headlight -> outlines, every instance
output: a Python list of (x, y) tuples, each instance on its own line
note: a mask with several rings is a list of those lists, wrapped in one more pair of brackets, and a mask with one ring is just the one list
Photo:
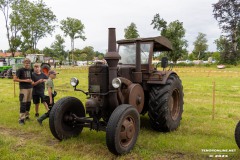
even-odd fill
[(112, 86), (117, 89), (118, 88), (120, 87), (122, 82), (121, 81), (119, 78), (114, 78), (112, 81)]
[(72, 79), (71, 77), (70, 84), (74, 87), (75, 87), (79, 84), (79, 80), (77, 78), (73, 77)]

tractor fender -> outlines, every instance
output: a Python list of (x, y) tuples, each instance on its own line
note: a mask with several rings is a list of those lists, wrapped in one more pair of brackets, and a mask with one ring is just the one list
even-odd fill
[(48, 63), (41, 63), (41, 66), (46, 65), (50, 67), (51, 69), (51, 65)]
[(147, 81), (147, 84), (166, 84), (168, 77), (172, 74), (178, 75), (177, 74), (177, 73), (173, 71), (157, 71), (157, 72), (153, 74), (158, 75), (159, 78), (152, 79), (150, 78), (151, 79)]
[(41, 71), (46, 75), (48, 75), (48, 73), (51, 68), (50, 64), (48, 63), (42, 63), (41, 66)]

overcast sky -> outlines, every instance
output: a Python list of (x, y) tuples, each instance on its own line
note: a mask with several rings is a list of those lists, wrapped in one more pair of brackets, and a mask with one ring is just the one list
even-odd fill
[[(89, 0), (85, 1), (75, 0), (45, 0), (45, 2), (51, 9), (56, 16), (59, 22), (68, 17), (80, 19), (85, 26), (85, 35), (88, 40), (84, 41), (77, 39), (75, 41), (75, 48), (81, 49), (86, 46), (93, 46), (96, 51), (104, 52), (107, 50), (108, 28), (112, 27), (116, 28), (116, 33), (117, 39), (124, 39), (124, 29), (132, 22), (136, 24), (140, 37), (145, 37), (158, 36), (161, 32), (154, 30), (152, 25), (150, 25), (153, 18), (156, 13), (159, 13), (161, 18), (162, 18), (169, 23), (175, 20), (179, 20), (183, 25), (186, 30), (186, 36), (185, 38), (188, 42), (188, 50), (190, 53), (193, 49), (193, 43), (196, 39), (199, 31), (207, 35), (209, 51), (216, 51), (216, 45), (212, 42), (219, 37), (221, 33), (217, 21), (214, 19), (212, 10), (213, 10), (212, 4), (218, 2), (218, 0), (150, 0), (146, 1), (132, 0)], [(3, 15), (1, 12), (0, 17), (0, 49), (8, 49), (8, 45), (6, 35), (6, 31), (4, 23)], [(37, 48), (42, 49), (49, 46), (54, 42), (56, 33), (57, 34), (63, 35), (63, 33), (58, 27), (51, 36), (46, 37), (39, 41)], [(66, 50), (70, 50), (70, 38), (65, 36), (65, 42)]]

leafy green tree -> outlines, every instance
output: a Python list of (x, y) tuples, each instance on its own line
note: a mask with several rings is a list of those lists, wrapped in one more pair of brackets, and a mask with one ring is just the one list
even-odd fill
[(87, 59), (82, 59), (80, 58), (82, 53), (82, 50), (80, 49), (75, 49), (74, 52), (74, 60), (86, 61), (85, 60)]
[[(84, 42), (86, 39), (86, 37), (84, 35), (84, 27), (85, 29), (83, 22), (82, 24), (81, 20), (73, 18), (67, 17), (67, 19), (65, 20), (63, 20), (59, 23), (61, 23), (61, 27), (60, 25), (61, 30), (63, 30), (65, 36), (69, 36), (71, 40), (71, 50), (73, 54), (74, 52), (74, 40), (78, 38), (82, 39)], [(72, 53), (72, 62), (74, 62), (73, 55)]]
[(22, 49), (31, 49), (32, 53), (36, 52), (37, 46), (37, 42), (38, 44), (39, 40), (45, 37), (53, 32), (55, 28), (55, 26), (53, 23), (57, 21), (56, 17), (50, 9), (46, 5), (42, 0), (31, 2), (27, 0), (19, 0), (11, 6), (13, 11), (11, 15), (12, 16), (12, 20), (16, 20), (14, 22), (15, 24), (19, 24), (21, 29), (21, 34), (23, 38)]
[(10, 23), (11, 39), (12, 49), (13, 52), (17, 51), (17, 50), (22, 44), (22, 40), (21, 29), (22, 29), (20, 24), (19, 23), (20, 20), (21, 22), (20, 17), (16, 12), (14, 12), (10, 14), (10, 18), (11, 22)]
[(215, 59), (217, 63), (218, 62), (220, 61), (220, 52), (213, 52), (212, 57), (214, 61)]
[(95, 57), (98, 57), (98, 60), (103, 60), (104, 58), (104, 54), (100, 52), (96, 51), (95, 52)]
[[(17, 49), (20, 45), (21, 42), (19, 36), (17, 36), (18, 28), (17, 26), (15, 29), (13, 23), (10, 24), (10, 13), (11, 5), (13, 4), (14, 0), (0, 0), (0, 11), (2, 11), (4, 17), (6, 30), (7, 30), (7, 36), (9, 47), (10, 53), (11, 51), (13, 58)], [(14, 24), (17, 25), (18, 27), (18, 24)]]
[(203, 56), (202, 57), (203, 60), (206, 61), (210, 58), (208, 57), (212, 57), (213, 53), (214, 52), (211, 52), (207, 51), (209, 52), (204, 52)]
[(53, 57), (60, 60), (61, 61), (65, 60), (67, 58), (67, 54), (65, 50), (64, 51), (65, 47), (65, 44), (64, 46), (65, 41), (63, 37), (62, 36), (58, 34), (58, 35), (55, 36), (55, 42), (52, 43), (51, 48), (54, 54), (53, 53)]
[(213, 5), (213, 12), (214, 18), (218, 21), (219, 25), (224, 33), (226, 33), (228, 38), (231, 40), (231, 47), (234, 55), (237, 50), (237, 45), (240, 35), (240, 28), (239, 30), (240, 24), (240, 1), (238, 0), (218, 0), (220, 1), (214, 4)]
[(213, 42), (215, 43), (217, 47), (217, 51), (221, 52), (220, 53), (220, 61), (218, 62), (222, 63), (227, 64), (232, 64), (236, 65), (237, 61), (236, 54), (235, 55), (232, 51), (232, 45), (230, 41), (225, 37), (223, 36), (219, 36), (221, 37)]
[(228, 51), (226, 50), (229, 48), (225, 48), (230, 45), (230, 41), (225, 37), (224, 36), (220, 36), (218, 40), (217, 38), (214, 42), (216, 44), (217, 50), (217, 51), (222, 52)]
[(193, 43), (194, 47), (193, 54), (199, 59), (197, 60), (202, 59), (205, 57), (205, 54), (208, 48), (206, 34), (201, 33), (199, 32), (197, 37), (195, 41)]
[(164, 32), (164, 31), (167, 27), (167, 23), (164, 19), (160, 17), (159, 13), (158, 12), (155, 16), (154, 14), (154, 17), (151, 23), (152, 26), (153, 24), (153, 29), (155, 29), (159, 31), (160, 31), (160, 33)]
[(187, 51), (185, 52), (183, 52), (181, 57), (180, 60), (188, 60), (189, 58), (188, 59), (189, 56)]
[(80, 53), (79, 60), (82, 61), (87, 61), (87, 54), (86, 53), (82, 53), (81, 55)]
[(195, 55), (193, 53), (192, 52), (191, 54), (189, 54), (188, 58), (190, 58), (188, 59), (192, 61), (196, 59)]
[(43, 52), (44, 56), (49, 57), (54, 57), (54, 53), (53, 49), (49, 48), (50, 47), (46, 47), (42, 50), (42, 54)]
[(176, 63), (178, 59), (182, 58), (187, 52), (186, 48), (187, 46), (187, 41), (184, 39), (185, 35), (185, 30), (183, 27), (183, 23), (178, 21), (178, 20), (171, 22), (167, 26), (167, 22), (163, 19), (160, 18), (159, 14), (156, 14), (153, 19), (151, 25), (155, 25), (154, 26), (153, 28), (159, 30), (161, 35), (167, 38), (171, 41), (173, 49), (173, 51), (172, 51), (167, 54), (170, 59), (171, 60), (175, 63)]
[(131, 23), (129, 27), (128, 25), (128, 27), (124, 29), (125, 35), (124, 34), (125, 39), (138, 38), (139, 36), (137, 28), (135, 23)]
[(95, 54), (94, 49), (92, 46), (88, 46), (84, 47), (81, 51), (81, 54), (86, 54), (87, 55), (86, 58), (87, 61), (92, 61), (94, 57)]

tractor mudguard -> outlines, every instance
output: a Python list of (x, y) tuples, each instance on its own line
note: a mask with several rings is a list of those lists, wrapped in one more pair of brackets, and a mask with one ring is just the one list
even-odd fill
[(158, 71), (154, 73), (153, 74), (150, 78), (151, 79), (147, 81), (147, 84), (166, 84), (166, 82), (168, 78), (171, 74), (173, 74), (177, 75), (177, 73), (173, 71)]

